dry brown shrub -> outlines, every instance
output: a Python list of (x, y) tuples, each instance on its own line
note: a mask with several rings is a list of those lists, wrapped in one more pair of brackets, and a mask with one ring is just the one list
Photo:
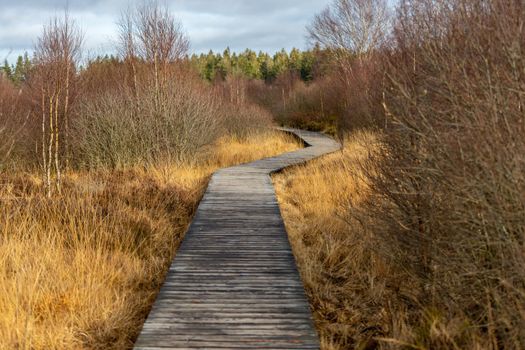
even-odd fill
[(21, 89), (17, 88), (0, 73), (0, 173), (7, 170), (13, 170), (22, 167), (22, 163), (26, 160), (31, 150), (31, 145), (28, 131), (30, 123), (30, 107), (25, 103), (25, 97), (22, 93)]
[[(347, 266), (367, 271), (379, 287), (376, 291), (365, 288), (353, 298), (371, 298), (384, 317), (381, 321), (363, 309), (359, 315), (367, 315), (363, 322), (379, 329), (375, 334), (376, 346), (398, 348), (438, 349), (461, 348), (523, 348), (525, 343), (525, 256), (523, 248), (525, 221), (525, 129), (523, 105), (525, 90), (523, 74), (525, 6), (522, 1), (490, 0), (407, 0), (400, 3), (390, 45), (375, 49), (363, 59), (346, 62), (352, 78), (345, 91), (348, 123), (339, 124), (351, 130), (363, 120), (373, 127), (382, 127), (384, 131), (383, 146), (378, 154), (373, 153), (363, 169), (371, 189), (364, 201), (356, 207), (350, 200), (346, 214), (349, 234), (354, 230), (365, 232), (366, 248), (374, 259), (349, 261)], [(349, 343), (335, 339), (336, 347), (347, 347)], [(340, 253), (360, 257), (349, 248)]]
[(387, 129), (388, 159), (382, 164), (381, 175), (374, 178), (376, 195), (371, 206), (377, 223), (374, 229), (384, 257), (404, 275), (408, 284), (414, 288), (405, 303), (410, 312), (406, 328), (392, 335), (398, 339), (425, 348), (521, 348), (525, 342), (525, 273), (525, 255), (523, 250), (525, 210), (525, 129), (523, 107), (524, 85), (522, 73), (525, 67), (523, 59), (525, 7), (522, 1), (481, 1), (459, 0), (435, 1), (418, 0), (402, 2), (395, 33), (396, 47), (389, 54), (386, 70), (388, 77), (384, 103), (390, 121)]
[(335, 134), (341, 116), (345, 115), (345, 107), (343, 102), (344, 90), (339, 79), (334, 75), (329, 74), (307, 83), (292, 75), (284, 74), (271, 84), (267, 84), (263, 82), (250, 82), (248, 89), (248, 94), (251, 100), (271, 112), (278, 123), (293, 127), (318, 131), (324, 131), (330, 134)]

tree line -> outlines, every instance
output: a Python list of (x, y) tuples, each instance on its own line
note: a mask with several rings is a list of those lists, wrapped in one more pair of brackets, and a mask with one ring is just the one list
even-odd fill
[(321, 50), (319, 46), (315, 46), (314, 48), (304, 51), (294, 48), (288, 52), (284, 48), (272, 55), (266, 52), (260, 51), (257, 53), (249, 48), (240, 53), (233, 52), (228, 48), (221, 53), (215, 53), (211, 50), (206, 54), (193, 54), (189, 59), (191, 63), (197, 70), (202, 78), (209, 81), (224, 80), (230, 76), (238, 76), (245, 77), (249, 79), (259, 79), (268, 82), (272, 82), (281, 74), (285, 72), (291, 72), (304, 81), (312, 81), (319, 65), (319, 58), (321, 54)]
[[(185, 58), (198, 73), (200, 77), (210, 82), (223, 81), (232, 76), (253, 79), (262, 80), (269, 83), (274, 82), (282, 73), (289, 73), (305, 82), (313, 81), (314, 77), (319, 74), (321, 59), (324, 52), (318, 45), (308, 50), (301, 50), (294, 48), (289, 51), (283, 49), (273, 54), (261, 51), (257, 53), (249, 48), (240, 53), (233, 52), (227, 47), (222, 53), (210, 51), (206, 53), (187, 55)], [(6, 59), (0, 70), (6, 77), (17, 85), (25, 81), (32, 67), (32, 60), (27, 52), (17, 57), (16, 64), (10, 64)], [(121, 61), (119, 57), (114, 55), (105, 55), (89, 60), (87, 67), (92, 64), (117, 63)]]

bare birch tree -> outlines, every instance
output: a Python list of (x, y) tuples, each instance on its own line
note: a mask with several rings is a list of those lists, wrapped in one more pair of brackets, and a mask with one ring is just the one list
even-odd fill
[(390, 18), (387, 1), (385, 0), (335, 0), (326, 9), (316, 16), (311, 24), (308, 28), (309, 37), (313, 42), (318, 43), (323, 47), (341, 53), (350, 53), (358, 57), (366, 56), (383, 43), (390, 25)]
[(41, 123), (42, 137), (41, 142), (43, 175), (47, 196), (51, 196), (53, 192), (53, 187), (60, 193), (62, 170), (68, 166), (69, 156), (69, 119), (72, 87), (76, 72), (76, 66), (80, 57), (82, 42), (82, 35), (79, 29), (66, 12), (62, 18), (54, 17), (43, 29), (42, 35), (38, 38), (35, 50), (36, 71), (40, 78), (40, 85)]

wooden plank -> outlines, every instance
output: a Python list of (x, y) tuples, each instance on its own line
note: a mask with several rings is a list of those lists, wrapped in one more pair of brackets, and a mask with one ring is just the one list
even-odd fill
[(339, 149), (339, 144), (322, 134), (291, 129), (282, 129), (298, 136), (309, 147), (293, 152), (217, 171), (212, 177), (192, 223), (172, 263), (160, 292), (135, 345), (135, 349), (153, 350), (168, 349), (319, 349), (319, 340), (313, 325), (311, 313), (296, 266), (281, 216), (270, 175), (288, 166), (299, 164)]

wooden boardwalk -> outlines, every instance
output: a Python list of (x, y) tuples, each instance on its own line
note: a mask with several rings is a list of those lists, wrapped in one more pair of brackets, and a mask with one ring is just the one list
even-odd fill
[(280, 213), (270, 174), (285, 167), (301, 163), (339, 149), (340, 145), (331, 139), (319, 133), (287, 129), (282, 129), (300, 136), (309, 147), (282, 155), (220, 170), (213, 175), (193, 221), (175, 257), (163, 286), (135, 345), (135, 349), (151, 350), (156, 349), (319, 349), (319, 341), (312, 320), (311, 313), (297, 269)]

